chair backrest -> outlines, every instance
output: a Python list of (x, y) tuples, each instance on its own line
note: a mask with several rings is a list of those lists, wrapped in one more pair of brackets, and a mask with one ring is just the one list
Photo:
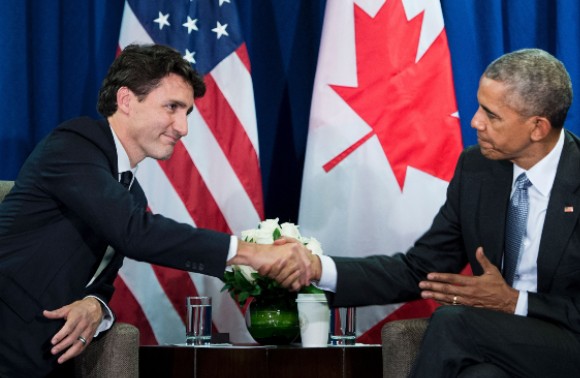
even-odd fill
[(0, 181), (0, 202), (3, 200), (6, 195), (11, 190), (14, 185), (14, 181)]

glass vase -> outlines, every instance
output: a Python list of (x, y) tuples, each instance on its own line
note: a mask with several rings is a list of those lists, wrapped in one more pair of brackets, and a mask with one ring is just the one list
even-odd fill
[(290, 344), (298, 338), (300, 330), (298, 314), (295, 299), (295, 295), (289, 295), (285, 297), (265, 298), (258, 297), (253, 299), (248, 308), (245, 315), (246, 323), (249, 332), (256, 342), (262, 345), (283, 345)]

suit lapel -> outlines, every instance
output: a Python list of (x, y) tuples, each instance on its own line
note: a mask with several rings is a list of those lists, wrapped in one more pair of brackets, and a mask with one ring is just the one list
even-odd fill
[(580, 153), (577, 143), (566, 133), (566, 138), (548, 205), (540, 243), (537, 265), (538, 269), (538, 292), (545, 292), (549, 290), (554, 276), (555, 271), (564, 252), (571, 234), (575, 228), (580, 211), (580, 197), (577, 192), (580, 185), (579, 165)]
[(505, 161), (499, 161), (498, 164), (493, 164), (492, 174), (482, 182), (482, 187), (481, 200), (479, 206), (481, 217), (481, 239), (484, 244), (484, 252), (489, 260), (500, 269), (504, 246), (505, 222), (508, 202), (510, 197), (513, 171), (513, 167), (512, 163)]

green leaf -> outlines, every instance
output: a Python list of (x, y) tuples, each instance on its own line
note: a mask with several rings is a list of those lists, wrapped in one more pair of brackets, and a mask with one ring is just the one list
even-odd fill
[(273, 232), (273, 240), (277, 240), (278, 239), (282, 236), (281, 231), (279, 228), (276, 228)]
[(308, 285), (310, 286), (303, 287), (300, 291), (300, 293), (319, 294), (323, 294), (324, 292), (324, 291), (318, 288), (317, 288), (313, 285)]

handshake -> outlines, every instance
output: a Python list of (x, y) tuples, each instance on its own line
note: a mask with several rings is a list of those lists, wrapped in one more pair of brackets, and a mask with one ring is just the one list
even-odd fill
[(248, 265), (257, 270), (259, 274), (269, 277), (275, 280), (283, 286), (291, 290), (296, 291), (300, 290), (302, 287), (310, 285), (312, 281), (316, 281), (320, 279), (321, 271), (321, 265), (319, 257), (313, 253), (297, 240), (292, 238), (282, 237), (270, 245), (258, 244), (242, 241), (239, 242), (237, 255), (228, 261), (228, 265)]
[(317, 255), (323, 253), (320, 245), (316, 239), (302, 237), (296, 226), (290, 223), (284, 223), (280, 226), (277, 219), (260, 222), (259, 228), (242, 232), (242, 240), (239, 241), (236, 255), (227, 262), (227, 266), (236, 265), (244, 265), (252, 267), (261, 275), (273, 279), (285, 288), (296, 291), (320, 279), (322, 269), (320, 259)]

